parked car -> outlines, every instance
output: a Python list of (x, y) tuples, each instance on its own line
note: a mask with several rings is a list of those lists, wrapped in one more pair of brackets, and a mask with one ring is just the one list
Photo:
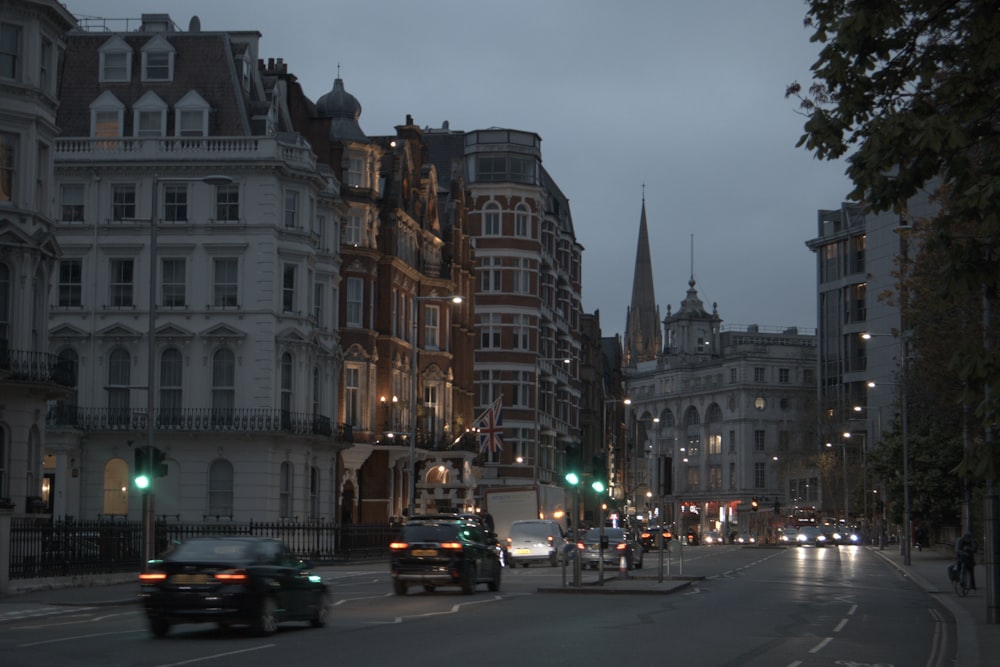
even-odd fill
[(801, 526), (796, 535), (796, 546), (827, 546), (827, 537), (818, 526), (809, 526)]
[(502, 566), (495, 538), (491, 538), (478, 526), (461, 520), (444, 519), (435, 521), (422, 521), (404, 525), (395, 540), (390, 543), (390, 571), (396, 595), (405, 595), (410, 585), (422, 585), (425, 591), (430, 592), (441, 586), (459, 586), (464, 594), (472, 594), (479, 583), (486, 583), (490, 591), (498, 591), (500, 587)]
[(156, 637), (165, 637), (174, 624), (213, 622), (222, 627), (233, 625), (249, 625), (259, 635), (271, 635), (281, 621), (307, 621), (314, 627), (325, 626), (330, 601), (328, 588), (319, 576), (312, 573), (310, 564), (301, 560), (281, 541), (268, 538), (234, 536), (230, 537), (198, 537), (179, 544), (160, 560), (150, 562), (149, 569), (139, 575), (140, 598), (152, 632)]
[(719, 545), (725, 543), (724, 538), (716, 531), (707, 531), (702, 537), (702, 542), (706, 545)]
[(533, 563), (548, 564), (554, 567), (559, 563), (565, 551), (566, 541), (565, 535), (558, 521), (537, 519), (516, 521), (511, 524), (507, 541), (508, 564), (512, 567), (519, 565), (526, 567)]
[(672, 531), (668, 527), (652, 526), (648, 526), (640, 531), (639, 535), (639, 539), (642, 550), (646, 552), (655, 547), (657, 543), (657, 531), (661, 532), (663, 544), (666, 545), (673, 537)]
[[(642, 568), (643, 554), (641, 547), (631, 532), (623, 528), (605, 527), (603, 533), (606, 540), (606, 545), (603, 551), (603, 560), (606, 568), (619, 569), (621, 558), (624, 557), (627, 569), (638, 569)], [(601, 561), (601, 527), (590, 528), (577, 545), (578, 551), (577, 555), (581, 560), (581, 566), (597, 569)]]

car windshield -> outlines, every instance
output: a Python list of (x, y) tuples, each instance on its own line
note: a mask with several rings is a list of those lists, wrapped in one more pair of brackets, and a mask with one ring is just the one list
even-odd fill
[(212, 540), (193, 540), (180, 544), (167, 556), (165, 560), (176, 561), (236, 562), (249, 560), (253, 547), (253, 543), (241, 540), (210, 539)]
[(539, 523), (513, 523), (510, 529), (510, 535), (513, 537), (522, 536), (546, 539), (550, 536), (555, 537), (552, 528), (549, 524)]
[(801, 527), (798, 532), (802, 535), (815, 536), (821, 532), (819, 528), (813, 527)]
[[(604, 535), (608, 537), (609, 541), (622, 540), (624, 532), (623, 529), (617, 528), (604, 528)], [(592, 528), (587, 531), (584, 541), (595, 542), (599, 541), (601, 534), (601, 528)]]

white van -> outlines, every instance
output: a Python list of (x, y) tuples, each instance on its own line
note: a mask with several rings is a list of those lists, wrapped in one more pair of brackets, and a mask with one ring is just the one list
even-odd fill
[(566, 545), (565, 533), (557, 520), (522, 520), (512, 522), (507, 540), (508, 562), (511, 567), (515, 567), (519, 564), (526, 568), (530, 563), (546, 563), (555, 567), (560, 561)]

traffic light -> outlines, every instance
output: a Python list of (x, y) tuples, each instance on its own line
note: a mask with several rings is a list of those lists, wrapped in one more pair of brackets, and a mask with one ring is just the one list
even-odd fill
[(759, 504), (758, 499), (757, 497), (753, 497), (751, 503), (751, 507), (753, 512), (757, 512)]
[(151, 483), (148, 454), (148, 448), (141, 446), (135, 449), (134, 454), (134, 483), (136, 487), (142, 490), (148, 489)]
[(599, 480), (595, 480), (591, 485), (594, 491), (600, 494), (605, 491), (605, 485)]
[(580, 481), (579, 475), (575, 472), (570, 471), (565, 474), (565, 479), (567, 483), (573, 486), (577, 486)]

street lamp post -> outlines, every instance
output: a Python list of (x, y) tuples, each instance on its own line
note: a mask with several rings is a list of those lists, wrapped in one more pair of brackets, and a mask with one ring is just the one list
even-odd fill
[[(216, 175), (197, 178), (175, 177), (164, 177), (154, 174), (151, 198), (149, 245), (148, 329), (147, 334), (147, 404), (146, 461), (148, 466), (152, 465), (155, 440), (155, 421), (154, 417), (156, 384), (155, 380), (156, 354), (155, 333), (157, 313), (156, 299), (157, 293), (157, 273), (159, 210), (159, 188), (162, 183), (180, 183), (201, 182), (211, 185), (225, 185), (233, 182), (229, 176)], [(149, 486), (142, 490), (142, 521), (143, 531), (142, 554), (142, 569), (146, 569), (149, 561), (155, 554), (155, 506), (154, 485), (155, 471), (149, 469)]]
[(414, 296), (412, 319), (412, 331), (411, 342), (412, 346), (411, 361), (411, 420), (409, 438), (409, 479), (408, 502), (408, 517), (413, 517), (415, 510), (416, 484), (416, 471), (415, 450), (417, 427), (418, 368), (418, 353), (419, 303), (425, 301), (449, 301), (456, 304), (461, 303), (463, 299), (458, 295), (430, 295), (428, 296)]

